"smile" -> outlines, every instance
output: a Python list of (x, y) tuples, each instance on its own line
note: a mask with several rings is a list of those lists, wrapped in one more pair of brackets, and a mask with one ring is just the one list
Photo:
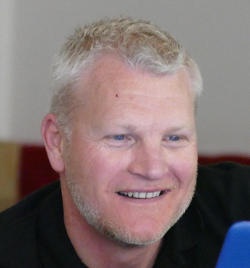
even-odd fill
[(124, 196), (129, 198), (144, 199), (149, 199), (153, 198), (158, 197), (165, 192), (163, 191), (156, 191), (152, 192), (118, 192), (119, 195)]

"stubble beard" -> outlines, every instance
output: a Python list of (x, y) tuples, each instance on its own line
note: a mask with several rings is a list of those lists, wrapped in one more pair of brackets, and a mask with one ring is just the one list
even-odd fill
[(133, 232), (126, 229), (126, 227), (119, 226), (112, 221), (112, 219), (107, 220), (101, 214), (100, 210), (97, 209), (94, 204), (90, 204), (90, 202), (86, 202), (84, 201), (78, 186), (70, 179), (66, 178), (67, 186), (74, 203), (78, 210), (80, 214), (90, 226), (92, 226), (97, 232), (118, 244), (124, 247), (141, 247), (149, 245), (154, 243), (160, 240), (168, 231), (179, 219), (183, 215), (190, 204), (195, 190), (195, 185), (193, 188), (185, 202), (183, 202), (178, 210), (172, 218), (171, 221), (165, 224), (161, 231), (151, 236), (151, 238), (137, 237), (133, 234)]

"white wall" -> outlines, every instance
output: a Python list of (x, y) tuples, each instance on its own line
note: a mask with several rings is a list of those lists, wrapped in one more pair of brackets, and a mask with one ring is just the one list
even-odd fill
[(0, 95), (0, 138), (5, 139), (26, 142), (40, 142), (40, 122), (48, 107), (48, 100), (50, 84), (50, 65), (52, 57), (65, 38), (75, 26), (106, 16), (129, 15), (148, 19), (168, 30), (187, 48), (200, 65), (204, 79), (205, 93), (201, 99), (198, 120), (200, 151), (208, 153), (250, 153), (250, 74), (250, 0), (191, 0), (187, 1), (179, 0), (108, 0), (104, 1), (96, 0), (45, 0), (41, 1), (27, 0), (2, 0), (0, 8), (1, 25), (0, 30), (0, 76), (1, 80)]
[(11, 122), (10, 118), (11, 110), (12, 110), (11, 103), (12, 95), (11, 97), (12, 89), (12, 81), (11, 77), (12, 69), (12, 44), (13, 26), (14, 22), (12, 14), (13, 14), (13, 1), (11, 0), (8, 1), (0, 0), (0, 138), (4, 138), (8, 139), (11, 135), (10, 122)]

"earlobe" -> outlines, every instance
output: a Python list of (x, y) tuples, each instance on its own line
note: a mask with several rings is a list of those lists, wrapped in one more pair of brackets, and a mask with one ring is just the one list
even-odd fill
[(56, 172), (61, 173), (64, 171), (64, 162), (62, 152), (63, 154), (63, 138), (61, 133), (58, 127), (56, 117), (54, 114), (49, 114), (47, 115), (46, 115), (42, 122), (41, 130), (42, 136), (47, 153), (50, 163), (52, 167)]

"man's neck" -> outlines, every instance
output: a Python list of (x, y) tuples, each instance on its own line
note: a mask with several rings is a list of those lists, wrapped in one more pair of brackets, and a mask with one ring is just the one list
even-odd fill
[(64, 204), (64, 217), (65, 227), (70, 240), (77, 254), (83, 263), (89, 267), (101, 268), (112, 267), (124, 267), (148, 268), (152, 267), (158, 254), (161, 242), (160, 241), (146, 246), (129, 246), (123, 245), (109, 239), (103, 235), (102, 235), (86, 222), (77, 210), (70, 197), (64, 196), (63, 200)]

